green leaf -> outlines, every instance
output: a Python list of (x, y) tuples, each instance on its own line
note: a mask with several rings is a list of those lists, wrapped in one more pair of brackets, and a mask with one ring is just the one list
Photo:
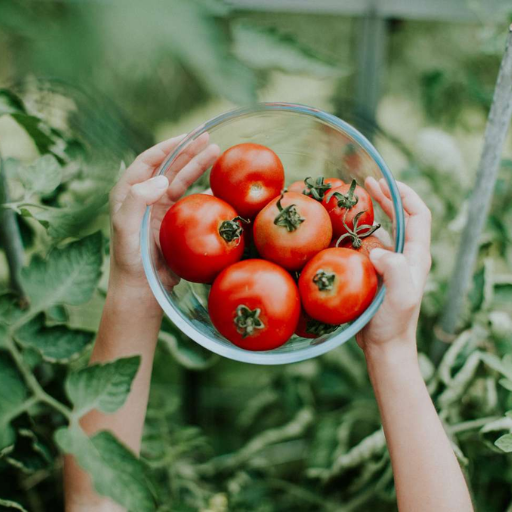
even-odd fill
[(5, 457), (5, 461), (25, 473), (31, 473), (45, 468), (51, 465), (53, 461), (48, 446), (39, 440), (33, 431), (26, 429), (19, 429), (16, 442), (14, 448)]
[(54, 191), (61, 182), (62, 176), (62, 169), (54, 156), (47, 154), (37, 159), (31, 166), (18, 166), (19, 178), (28, 194), (38, 193), (36, 194), (46, 195)]
[(43, 208), (29, 207), (20, 208), (21, 214), (25, 217), (31, 217), (35, 219), (46, 229), (51, 237), (60, 239), (70, 237), (76, 237), (77, 233), (89, 224), (98, 214), (107, 203), (108, 199), (108, 194), (101, 194), (97, 195), (93, 195), (89, 201), (83, 204), (61, 208), (47, 207)]
[(65, 385), (66, 391), (75, 408), (74, 415), (81, 416), (94, 408), (106, 413), (112, 413), (119, 409), (125, 402), (130, 391), (132, 382), (138, 370), (140, 362), (140, 355), (131, 357), (119, 359), (110, 363), (92, 365), (69, 375)]
[(295, 40), (278, 32), (273, 28), (252, 26), (245, 22), (237, 22), (232, 27), (232, 33), (234, 41), (234, 53), (238, 58), (246, 63), (253, 69), (277, 69), (292, 73), (307, 74), (322, 77), (340, 76), (340, 70), (322, 60), (309, 49), (302, 46)]
[(23, 346), (37, 350), (45, 360), (54, 363), (67, 363), (77, 358), (94, 339), (94, 333), (80, 330), (71, 329), (62, 325), (51, 327), (46, 327), (44, 314), (40, 314), (35, 318), (18, 329), (15, 334), (16, 340)]
[(146, 482), (146, 471), (141, 461), (109, 432), (104, 431), (100, 432), (90, 439), (77, 427), (59, 429), (54, 436), (57, 443), (65, 453), (74, 455), (79, 465), (90, 474), (96, 491), (101, 495), (109, 497), (126, 508), (127, 510), (140, 512), (153, 511), (155, 507), (155, 502)]
[(31, 310), (40, 311), (57, 304), (79, 305), (90, 300), (101, 276), (101, 269), (103, 257), (101, 232), (98, 232), (79, 241), (69, 244), (62, 249), (56, 249), (51, 252), (47, 261), (38, 256), (33, 257), (30, 265), (22, 270), (22, 281), (25, 289), (31, 301)]
[(15, 435), (13, 430), (9, 423), (13, 418), (17, 416), (17, 411), (27, 398), (27, 389), (22, 377), (11, 358), (9, 354), (5, 351), (0, 351), (0, 450), (14, 443), (15, 439)]
[(54, 305), (46, 310), (47, 321), (53, 324), (60, 324), (68, 322), (69, 318), (68, 312), (64, 306), (60, 305)]
[(161, 330), (159, 335), (159, 339), (169, 351), (179, 364), (191, 370), (203, 370), (212, 366), (219, 359), (217, 355), (213, 354), (191, 340), (182, 336), (172, 334)]
[(22, 100), (16, 95), (10, 91), (6, 89), (0, 89), (0, 116), (5, 115), (16, 113), (25, 113), (26, 111)]
[(18, 510), (22, 512), (29, 512), (23, 506), (16, 502), (9, 500), (0, 499), (0, 506), (10, 509), (13, 509)]
[(499, 384), (509, 391), (512, 391), (512, 380), (506, 379), (500, 379), (499, 382)]
[(19, 300), (14, 294), (8, 293), (0, 296), (0, 324), (9, 325), (13, 323), (23, 315), (23, 310), (18, 307), (17, 301)]
[(38, 117), (32, 115), (21, 113), (12, 113), (11, 116), (27, 133), (33, 141), (38, 150), (41, 154), (52, 153), (56, 146), (56, 140), (50, 128)]
[(507, 453), (511, 453), (512, 451), (512, 433), (510, 433), (503, 436), (502, 436), (495, 441), (495, 445), (503, 451)]

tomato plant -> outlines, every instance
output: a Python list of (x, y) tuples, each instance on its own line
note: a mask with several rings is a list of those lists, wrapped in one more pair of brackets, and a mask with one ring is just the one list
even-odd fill
[(288, 187), (288, 191), (293, 192), (302, 193), (318, 201), (322, 201), (325, 195), (328, 191), (344, 184), (343, 180), (336, 178), (328, 178), (318, 177), (314, 182), (311, 177), (307, 177), (306, 179), (294, 182)]
[(242, 225), (242, 220), (232, 206), (217, 197), (204, 194), (193, 194), (180, 200), (171, 207), (163, 219), (160, 230), (160, 242), (163, 255), (169, 267), (180, 277), (192, 282), (205, 283), (211, 283), (217, 274), (227, 266), (241, 259), (244, 249), (244, 237)]
[(342, 324), (354, 320), (369, 306), (373, 299), (377, 290), (378, 281), (374, 267), (368, 257), (358, 252), (345, 248), (329, 248), (317, 254), (306, 264), (299, 278), (299, 287), (303, 308), (312, 318), (328, 324)]
[(329, 214), (332, 224), (334, 236), (339, 237), (349, 230), (354, 228), (353, 221), (357, 214), (362, 213), (359, 219), (359, 223), (367, 225), (373, 225), (374, 217), (373, 203), (369, 194), (353, 180), (350, 185), (346, 184), (340, 186), (333, 189), (326, 194), (322, 202)]
[(300, 300), (297, 286), (290, 275), (283, 269), (277, 265), (268, 261), (257, 259), (250, 259), (232, 265), (221, 272), (214, 282), (209, 296), (208, 309), (213, 324), (221, 334), (237, 346), (249, 350), (257, 351), (274, 349), (285, 343), (293, 334), (297, 325), (300, 313)]
[(332, 237), (332, 228), (329, 216), (320, 203), (302, 194), (294, 192), (286, 192), (279, 197), (271, 201), (257, 216), (254, 223), (254, 239), (256, 247), (262, 257), (274, 262), (291, 271), (301, 269), (308, 260), (315, 254), (328, 246)]
[(225, 151), (213, 165), (210, 176), (210, 185), (215, 196), (219, 197), (233, 206), (242, 217), (253, 218), (269, 201), (279, 195), (284, 186), (284, 169), (279, 157), (270, 149), (262, 145), (251, 143), (244, 143), (232, 147)]

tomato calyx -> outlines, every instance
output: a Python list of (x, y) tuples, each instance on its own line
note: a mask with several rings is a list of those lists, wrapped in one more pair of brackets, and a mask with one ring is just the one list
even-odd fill
[(304, 178), (305, 187), (302, 193), (307, 196), (312, 198), (320, 202), (322, 201), (324, 197), (326, 192), (332, 188), (332, 184), (324, 182), (324, 177), (319, 177), (313, 182), (311, 177)]
[(335, 274), (331, 272), (327, 272), (321, 269), (319, 269), (313, 278), (313, 281), (317, 286), (320, 291), (332, 290), (334, 285)]
[(222, 222), (219, 228), (219, 233), (222, 238), (228, 243), (234, 240), (240, 239), (243, 232), (243, 228), (239, 221), (241, 221), (248, 224), (251, 221), (238, 216), (231, 220), (227, 220)]
[[(349, 228), (346, 222), (346, 217), (348, 210), (346, 210), (343, 219), (343, 224), (347, 232), (340, 236), (336, 243), (337, 248), (345, 239), (350, 238), (353, 249), (359, 249), (362, 245), (362, 240), (367, 237), (373, 234), (373, 233), (382, 226), (379, 224), (372, 225), (366, 224), (359, 226), (358, 223), (361, 217), (368, 210), (364, 210), (356, 214), (353, 220), (353, 229)], [(364, 234), (360, 232), (364, 230)]]
[(320, 336), (334, 332), (339, 326), (325, 323), (314, 319), (309, 319), (306, 325), (306, 332), (309, 334), (313, 334), (317, 336)]
[(345, 194), (335, 191), (327, 198), (329, 202), (334, 196), (337, 200), (337, 206), (348, 210), (355, 206), (358, 203), (359, 197), (356, 195), (354, 193), (357, 183), (354, 178), (351, 183), (350, 187), (347, 193)]
[(244, 305), (239, 305), (236, 310), (236, 315), (234, 319), (234, 322), (237, 328), (237, 332), (242, 335), (243, 339), (254, 334), (255, 329), (261, 329), (265, 328), (265, 326), (259, 317), (261, 310), (257, 308), (253, 310)]
[(300, 214), (295, 204), (289, 205), (283, 208), (281, 202), (283, 195), (282, 193), (276, 204), (279, 211), (279, 213), (274, 220), (274, 224), (278, 226), (285, 227), (288, 232), (296, 231), (299, 227), (305, 220)]

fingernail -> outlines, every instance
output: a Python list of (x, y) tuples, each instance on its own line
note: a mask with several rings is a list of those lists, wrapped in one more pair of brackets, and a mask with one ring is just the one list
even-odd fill
[(169, 184), (167, 177), (163, 175), (160, 175), (150, 179), (149, 182), (156, 187), (162, 189), (167, 188)]
[(386, 252), (386, 251), (380, 248), (374, 248), (370, 253), (369, 255), (371, 260), (374, 261), (376, 261), (380, 259)]

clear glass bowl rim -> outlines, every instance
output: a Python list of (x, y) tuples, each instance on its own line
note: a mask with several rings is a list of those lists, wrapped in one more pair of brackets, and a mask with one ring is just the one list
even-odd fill
[[(276, 365), (298, 362), (319, 356), (339, 346), (354, 337), (372, 318), (384, 300), (385, 286), (381, 287), (370, 306), (348, 327), (323, 343), (288, 352), (278, 353), (274, 351), (257, 352), (244, 350), (234, 345), (223, 345), (211, 339), (195, 329), (167, 299), (166, 294), (159, 280), (151, 258), (150, 245), (150, 217), (151, 207), (147, 207), (143, 220), (140, 237), (143, 266), (152, 292), (165, 313), (182, 332), (208, 350), (227, 358), (242, 362), (265, 365)], [(392, 174), (381, 156), (369, 140), (356, 129), (343, 120), (322, 110), (304, 105), (281, 102), (267, 102), (239, 108), (223, 113), (201, 125), (186, 135), (179, 145), (166, 159), (159, 168), (157, 175), (163, 175), (179, 153), (189, 142), (221, 124), (236, 118), (262, 112), (277, 111), (297, 113), (313, 117), (337, 130), (348, 134), (368, 153), (378, 166), (390, 189), (395, 215), (395, 252), (403, 252), (405, 231), (405, 218), (400, 194)]]

